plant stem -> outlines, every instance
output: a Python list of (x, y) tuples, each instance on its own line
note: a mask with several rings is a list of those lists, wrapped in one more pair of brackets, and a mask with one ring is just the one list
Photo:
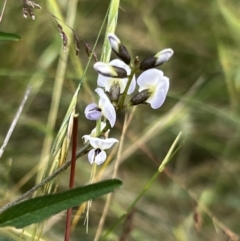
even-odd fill
[[(78, 131), (78, 115), (77, 113), (74, 117), (73, 125), (72, 138), (72, 152), (71, 165), (70, 176), (69, 185), (69, 189), (72, 189), (74, 185), (75, 172), (76, 162), (77, 141)], [(69, 208), (67, 211), (66, 221), (65, 236), (65, 241), (69, 241), (70, 240), (71, 224), (72, 208)]]
[(119, 105), (119, 110), (122, 110), (123, 108), (124, 103), (127, 93), (133, 77), (135, 73), (135, 69), (132, 69), (130, 75), (128, 77), (128, 81), (124, 91), (121, 98), (118, 107)]

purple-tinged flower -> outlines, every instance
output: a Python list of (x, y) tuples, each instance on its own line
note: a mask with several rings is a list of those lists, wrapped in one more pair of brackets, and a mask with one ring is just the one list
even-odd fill
[[(112, 86), (117, 83), (120, 87), (120, 93), (123, 93), (127, 84), (128, 80), (128, 78), (119, 78), (107, 77), (100, 74), (99, 75), (97, 80), (97, 84), (101, 87), (104, 87), (107, 92), (109, 92)], [(116, 59), (109, 62), (109, 65), (114, 66), (116, 66), (125, 70), (128, 76), (129, 74), (130, 76), (131, 71), (130, 67), (122, 61), (118, 59)], [(135, 74), (133, 77), (127, 93), (128, 94), (130, 94), (135, 90), (136, 84)]]
[(95, 163), (98, 165), (100, 165), (106, 160), (107, 156), (106, 152), (104, 150), (111, 148), (113, 144), (114, 144), (118, 142), (118, 140), (114, 138), (102, 139), (88, 135), (84, 135), (83, 138), (85, 141), (89, 141), (90, 145), (94, 148), (88, 152), (88, 159), (90, 163), (91, 164)]
[(142, 93), (146, 94), (146, 99), (145, 97), (144, 102), (146, 102), (150, 104), (153, 109), (157, 109), (157, 108), (161, 107), (165, 100), (169, 87), (169, 78), (163, 75), (165, 74), (160, 70), (154, 69), (150, 69), (144, 72), (138, 77), (137, 82), (140, 88), (139, 87), (139, 91), (140, 93), (138, 95)]
[(87, 119), (92, 120), (96, 120), (100, 119), (102, 115), (108, 119), (111, 126), (112, 127), (113, 127), (116, 121), (116, 112), (114, 107), (110, 101), (108, 97), (103, 90), (104, 89), (98, 88), (95, 90), (100, 97), (98, 105), (94, 103), (88, 105), (85, 110), (84, 112)]
[(102, 112), (101, 114), (101, 109), (96, 105), (98, 104), (92, 103), (90, 104), (86, 107), (84, 112), (87, 119), (92, 120), (97, 120), (101, 118)]

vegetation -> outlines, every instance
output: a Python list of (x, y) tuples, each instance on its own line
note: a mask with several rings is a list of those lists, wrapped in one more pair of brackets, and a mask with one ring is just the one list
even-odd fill
[[(23, 18), (21, 1), (8, 1), (0, 25), (0, 146), (2, 145), (27, 88), (31, 84), (31, 91), (11, 137), (0, 160), (0, 207), (20, 196), (59, 168), (51, 153), (58, 155), (61, 149), (65, 153), (71, 140), (67, 137), (70, 117), (72, 116), (71, 107), (75, 106), (78, 114), (78, 151), (83, 147), (82, 136), (90, 133), (96, 124), (85, 119), (84, 110), (89, 103), (97, 101), (95, 93), (97, 74), (93, 68), (94, 58), (91, 54), (92, 49), (100, 61), (108, 62), (110, 55), (110, 48), (106, 43), (107, 32), (115, 32), (127, 48), (132, 56), (138, 56), (140, 60), (166, 48), (172, 48), (175, 54), (167, 64), (159, 67), (170, 80), (170, 88), (166, 100), (161, 108), (154, 110), (145, 105), (136, 106), (120, 113), (115, 126), (111, 131), (111, 137), (117, 138), (121, 142), (111, 150), (107, 161), (96, 169), (94, 182), (116, 177), (123, 181), (122, 189), (117, 189), (110, 198), (106, 196), (93, 200), (89, 211), (88, 234), (83, 223), (87, 214), (83, 212), (83, 206), (73, 208), (74, 225), (70, 240), (122, 240), (143, 240), (183, 241), (192, 240), (239, 240), (240, 192), (238, 176), (240, 171), (239, 158), (240, 116), (240, 2), (230, 0), (194, 1), (187, 0), (177, 1), (170, 0), (128, 1), (110, 1), (104, 0), (84, 1), (78, 0), (64, 1), (51, 0), (39, 2), (41, 9), (34, 9), (35, 20)], [(23, 229), (0, 228), (0, 238), (7, 237), (11, 240), (63, 240), (66, 215), (65, 211), (42, 222)], [(88, 185), (91, 176), (92, 168), (85, 154), (77, 160), (76, 167), (75, 187)], [(69, 170), (67, 169), (53, 182), (36, 192), (35, 196), (68, 190)], [(74, 42), (74, 33), (80, 37), (80, 52), (77, 57)], [(64, 41), (59, 37), (60, 31), (58, 23), (69, 40), (63, 52)], [(107, 213), (103, 228), (99, 223), (105, 206)], [(71, 148), (66, 158), (67, 162), (71, 157)], [(117, 57), (112, 52), (111, 59)]]

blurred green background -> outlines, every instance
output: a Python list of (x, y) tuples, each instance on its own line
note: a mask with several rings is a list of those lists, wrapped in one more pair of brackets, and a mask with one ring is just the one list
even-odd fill
[[(115, 192), (104, 228), (104, 232), (124, 213), (156, 171), (178, 133), (182, 131), (183, 138), (178, 150), (165, 170), (148, 190), (136, 206), (129, 219), (130, 232), (123, 231), (123, 223), (117, 226), (105, 240), (164, 240), (170, 241), (205, 240), (239, 240), (229, 232), (240, 234), (240, 185), (239, 181), (240, 169), (240, 130), (239, 125), (240, 101), (240, 2), (235, 0), (192, 1), (188, 0), (150, 0), (146, 1), (134, 0), (129, 1), (121, 0), (120, 5), (116, 33), (132, 55), (141, 59), (169, 47), (175, 52), (171, 60), (160, 68), (170, 79), (170, 90), (165, 103), (159, 110), (153, 110), (146, 105), (137, 106), (125, 140), (118, 176), (124, 183), (123, 187)], [(35, 171), (24, 184), (19, 183), (40, 161), (48, 152), (52, 139), (56, 136), (72, 97), (80, 81), (88, 59), (83, 46), (80, 51), (80, 56), (75, 56), (73, 40), (69, 43), (70, 51), (68, 57), (63, 51), (55, 20), (48, 13), (53, 14), (64, 21), (60, 22), (69, 37), (71, 33), (65, 25), (67, 21), (74, 22), (74, 29), (84, 41), (93, 47), (107, 11), (110, 1), (104, 0), (82, 1), (53, 0), (37, 2), (42, 6), (42, 10), (35, 10), (36, 20), (23, 19), (20, 1), (8, 1), (0, 27), (0, 31), (15, 33), (21, 36), (21, 40), (16, 42), (0, 41), (0, 144), (2, 143), (23, 96), (28, 84), (32, 84), (32, 92), (0, 162), (0, 175), (2, 204), (16, 197), (34, 185), (36, 177)], [(92, 66), (92, 60), (85, 76), (78, 100), (77, 109), (79, 113), (79, 149), (82, 145), (81, 136), (90, 133), (95, 123), (86, 120), (83, 113), (85, 106), (94, 100), (97, 75)], [(93, 240), (103, 208), (106, 196), (93, 202), (90, 212), (89, 233), (85, 233), (84, 217), (81, 218), (72, 236), (72, 240)], [(49, 220), (43, 235), (44, 240), (62, 240), (64, 233), (65, 212)], [(78, 161), (76, 185), (83, 185), (90, 180), (91, 167), (85, 156)], [(120, 113), (116, 126), (111, 132), (111, 137), (120, 138), (125, 113)], [(68, 170), (59, 178), (59, 190), (66, 190), (68, 186)], [(105, 32), (105, 27), (100, 36), (95, 52), (100, 59)], [(110, 178), (113, 171), (113, 162), (105, 168), (101, 178)], [(56, 102), (55, 115), (50, 111), (52, 99)], [(58, 74), (66, 68), (62, 84)], [(48, 127), (50, 121), (53, 128)], [(59, 61), (63, 60), (59, 68)]]

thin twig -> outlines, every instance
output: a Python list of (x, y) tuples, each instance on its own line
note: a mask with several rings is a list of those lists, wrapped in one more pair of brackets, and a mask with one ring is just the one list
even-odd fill
[(5, 0), (2, 11), (0, 17), (0, 21), (1, 23), (2, 19), (5, 9), (7, 1), (8, 0)]
[[(69, 189), (72, 189), (74, 185), (75, 172), (76, 160), (77, 143), (78, 129), (78, 115), (75, 115), (74, 118), (72, 136), (72, 154), (71, 165), (70, 176), (69, 185)], [(72, 208), (69, 208), (67, 211), (66, 221), (65, 236), (65, 241), (69, 241), (70, 240), (71, 224)]]
[[(0, 209), (0, 213), (13, 206), (24, 200), (26, 198), (32, 194), (37, 190), (43, 186), (51, 180), (53, 179), (65, 170), (71, 165), (71, 160), (69, 160), (57, 170), (52, 174), (46, 178), (41, 182), (22, 195), (16, 199), (14, 201), (9, 203), (1, 208)], [(89, 143), (84, 146), (84, 147), (79, 150), (76, 156), (76, 158), (78, 158), (83, 155), (84, 155), (87, 150), (89, 147), (90, 146)]]
[(30, 85), (28, 86), (22, 101), (15, 116), (9, 129), (2, 146), (0, 149), (0, 158), (1, 158), (4, 152), (4, 150), (7, 145), (9, 140), (16, 125), (22, 111), (26, 101), (28, 98), (32, 88)]

